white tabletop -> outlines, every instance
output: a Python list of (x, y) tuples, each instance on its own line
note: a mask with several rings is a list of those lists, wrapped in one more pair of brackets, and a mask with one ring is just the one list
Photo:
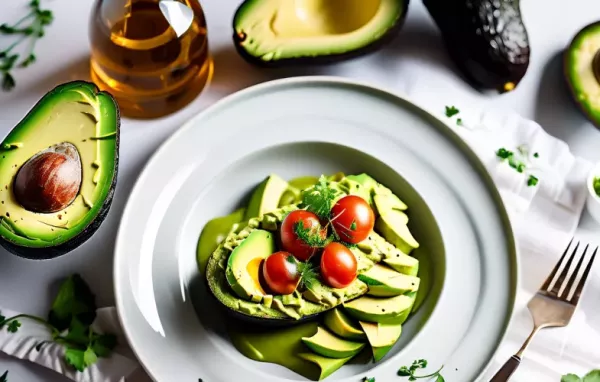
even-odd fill
[[(243, 61), (234, 50), (231, 39), (232, 16), (240, 1), (219, 0), (203, 2), (209, 27), (210, 48), (215, 60), (215, 75), (211, 86), (199, 97), (184, 109), (165, 118), (148, 121), (122, 120), (120, 162), (117, 189), (110, 213), (101, 227), (89, 241), (68, 255), (51, 261), (30, 261), (18, 258), (0, 249), (0, 304), (15, 310), (42, 315), (47, 313), (52, 296), (58, 280), (74, 272), (79, 272), (90, 284), (100, 306), (112, 305), (114, 301), (112, 282), (113, 245), (120, 218), (129, 193), (144, 164), (164, 139), (191, 117), (219, 98), (253, 84), (278, 77), (314, 74), (342, 75), (358, 78), (391, 87), (407, 76), (430, 78), (427, 87), (456, 89), (455, 105), (459, 106), (475, 98), (481, 102), (515, 110), (525, 117), (536, 120), (550, 133), (567, 142), (576, 154), (593, 161), (600, 161), (600, 132), (582, 117), (569, 98), (562, 75), (561, 53), (576, 32), (583, 26), (600, 18), (600, 3), (596, 0), (570, 0), (568, 6), (561, 0), (530, 0), (522, 2), (522, 10), (529, 34), (532, 52), (528, 74), (515, 91), (502, 95), (481, 95), (464, 83), (449, 60), (437, 29), (420, 1), (412, 0), (406, 23), (397, 39), (380, 52), (346, 63), (317, 68), (270, 70), (255, 68)], [(55, 21), (35, 51), (39, 61), (29, 68), (15, 71), (17, 86), (12, 92), (0, 92), (0, 137), (8, 133), (44, 93), (56, 85), (71, 80), (89, 78), (89, 47), (87, 29), (92, 0), (46, 0), (41, 3), (54, 11)], [(8, 368), (10, 382), (65, 381), (62, 377), (32, 364), (0, 356), (0, 374)], [(14, 21), (26, 11), (26, 0), (3, 0), (0, 9), (0, 23)], [(590, 236), (600, 233), (600, 229), (585, 212), (579, 232)], [(7, 45), (0, 38), (0, 46)]]

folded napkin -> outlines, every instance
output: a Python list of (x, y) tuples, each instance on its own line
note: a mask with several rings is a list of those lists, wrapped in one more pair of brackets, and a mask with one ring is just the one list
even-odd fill
[[(570, 153), (567, 144), (547, 134), (539, 124), (513, 113), (494, 110), (470, 102), (463, 105), (442, 102), (455, 97), (438, 95), (432, 100), (431, 91), (422, 87), (414, 87), (407, 92), (411, 99), (427, 106), (430, 112), (447, 121), (451, 128), (465, 140), (484, 163), (492, 176), (507, 208), (516, 238), (521, 268), (520, 281), (513, 318), (505, 339), (496, 357), (481, 380), (488, 381), (510, 356), (519, 349), (534, 326), (526, 305), (552, 270), (569, 242), (575, 235), (585, 203), (587, 194), (586, 179), (592, 167), (591, 163)], [(566, 328), (548, 329), (541, 331), (530, 346), (520, 367), (510, 380), (515, 382), (560, 381), (561, 375), (571, 372), (581, 374), (598, 367), (600, 361), (600, 308), (596, 302), (600, 294), (600, 281), (591, 277), (570, 325)], [(497, 151), (502, 148), (514, 152), (527, 164), (525, 170), (521, 174), (497, 156)], [(446, 106), (458, 108), (459, 113), (449, 118), (446, 114)], [(538, 179), (537, 185), (527, 185), (531, 174)]]
[[(53, 342), (49, 342), (43, 345), (39, 351), (35, 350), (36, 345), (43, 341), (52, 339), (49, 330), (43, 325), (34, 321), (24, 318), (20, 320), (22, 325), (16, 333), (9, 333), (6, 329), (0, 330), (0, 351), (17, 358), (33, 362), (53, 370), (77, 382), (135, 382), (148, 381), (141, 371), (139, 363), (129, 348), (119, 324), (116, 308), (102, 308), (97, 310), (97, 316), (91, 327), (98, 333), (114, 333), (118, 339), (118, 344), (111, 356), (107, 358), (98, 358), (97, 362), (86, 369), (82, 372), (78, 372), (64, 361), (65, 347)], [(20, 313), (0, 307), (0, 312), (7, 317), (12, 317)]]

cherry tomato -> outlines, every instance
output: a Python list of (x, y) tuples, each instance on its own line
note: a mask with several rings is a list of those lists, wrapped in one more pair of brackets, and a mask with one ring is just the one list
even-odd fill
[(342, 288), (351, 284), (355, 279), (357, 275), (357, 261), (355, 256), (347, 247), (340, 243), (336, 242), (332, 242), (326, 246), (321, 257), (320, 270), (323, 280), (330, 286), (334, 288)]
[(302, 261), (306, 261), (316, 252), (318, 248), (310, 245), (304, 240), (297, 235), (296, 225), (301, 223), (308, 236), (312, 236), (317, 238), (325, 239), (326, 235), (326, 230), (322, 228), (317, 215), (311, 212), (303, 210), (296, 210), (289, 213), (283, 220), (280, 231), (281, 242), (284, 250), (291, 253), (297, 258)]
[(373, 229), (375, 218), (373, 210), (365, 200), (358, 196), (353, 195), (349, 195), (338, 200), (331, 210), (332, 223), (333, 227), (342, 241), (355, 244), (365, 240)]
[(281, 251), (272, 254), (263, 262), (262, 271), (265, 280), (268, 287), (274, 294), (285, 295), (293, 293), (297, 287), (300, 277), (296, 260), (293, 255), (287, 252)]

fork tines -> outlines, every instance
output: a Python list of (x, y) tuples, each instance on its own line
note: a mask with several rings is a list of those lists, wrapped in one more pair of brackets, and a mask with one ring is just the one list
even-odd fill
[[(569, 256), (567, 256), (573, 243), (573, 238), (562, 255), (559, 261), (539, 291), (546, 295), (574, 305), (578, 303), (581, 294), (591, 269), (599, 247), (595, 248), (589, 259), (581, 277), (578, 277), (582, 266), (585, 260), (590, 244), (586, 244), (585, 248), (581, 254), (574, 270), (570, 272), (574, 259), (578, 256), (578, 252), (581, 242), (577, 242), (574, 248)], [(557, 280), (553, 280), (557, 277)]]

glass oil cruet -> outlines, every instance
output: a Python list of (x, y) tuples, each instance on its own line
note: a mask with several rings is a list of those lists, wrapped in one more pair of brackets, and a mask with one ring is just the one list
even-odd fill
[(207, 85), (212, 77), (213, 63), (208, 48), (207, 29), (205, 17), (198, 0), (97, 0), (92, 11), (90, 26), (91, 62), (91, 77), (98, 87), (112, 94), (118, 102), (122, 115), (135, 118), (152, 118), (164, 116), (181, 108), (194, 99)]

